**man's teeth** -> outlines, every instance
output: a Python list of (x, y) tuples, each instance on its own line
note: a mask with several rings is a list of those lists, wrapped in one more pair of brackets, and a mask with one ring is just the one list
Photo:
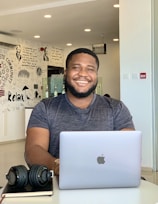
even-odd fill
[(85, 81), (77, 81), (77, 83), (83, 84), (87, 84), (89, 82)]

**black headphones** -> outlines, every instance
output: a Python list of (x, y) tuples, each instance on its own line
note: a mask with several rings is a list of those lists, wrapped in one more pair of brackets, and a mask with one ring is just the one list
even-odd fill
[(19, 166), (14, 166), (10, 168), (8, 174), (7, 172), (6, 179), (8, 180), (8, 184), (13, 187), (18, 188), (24, 187), (28, 184), (29, 184), (33, 187), (43, 187), (45, 186), (51, 181), (52, 177), (52, 172), (48, 170), (48, 168), (44, 166), (40, 165), (32, 165), (30, 169), (28, 171), (27, 168), (23, 165), (17, 165)]

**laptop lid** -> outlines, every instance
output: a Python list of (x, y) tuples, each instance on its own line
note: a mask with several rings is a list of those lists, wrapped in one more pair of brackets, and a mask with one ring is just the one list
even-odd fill
[(136, 187), (140, 184), (141, 172), (141, 131), (73, 131), (65, 132), (60, 132), (60, 164), (59, 189), (71, 189), (94, 188), (103, 188), (126, 187)]

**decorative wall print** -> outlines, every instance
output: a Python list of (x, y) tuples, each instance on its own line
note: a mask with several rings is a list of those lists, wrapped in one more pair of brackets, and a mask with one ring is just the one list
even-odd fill
[(5, 57), (5, 56), (1, 54), (0, 57), (0, 87), (4, 87), (5, 83), (8, 81), (10, 83), (12, 82), (13, 78), (13, 68), (12, 63), (10, 59)]
[[(43, 45), (38, 43), (38, 45), (32, 42), (21, 41), (17, 42), (18, 46), (12, 47), (0, 47), (0, 114), (6, 111), (12, 111), (22, 109), (26, 107), (33, 107), (44, 97), (43, 90), (43, 79), (47, 79), (47, 66), (49, 65), (54, 66), (58, 66), (63, 67), (63, 50), (58, 48), (53, 48), (48, 45)], [(38, 49), (43, 47), (43, 50)]]
[(41, 67), (37, 67), (36, 72), (38, 76), (41, 76), (42, 75), (42, 71)]
[(24, 97), (23, 94), (17, 93), (18, 92), (14, 93), (10, 92), (12, 91), (8, 91), (8, 101), (12, 102), (17, 101), (24, 101)]
[(47, 47), (42, 47), (41, 46), (40, 51), (43, 52), (43, 60), (45, 61), (49, 61), (48, 52), (48, 51)]
[(61, 67), (63, 67), (63, 63), (64, 65), (63, 60), (64, 62), (63, 50), (58, 48), (53, 48), (52, 46), (51, 50), (50, 61), (51, 63), (48, 65), (53, 65)]
[(41, 95), (39, 93), (38, 88), (38, 84), (34, 84), (34, 88), (35, 90), (34, 95), (35, 93), (35, 98), (38, 99), (38, 98), (41, 99)]
[(4, 90), (0, 89), (0, 97), (4, 96), (5, 92)]
[(22, 57), (21, 52), (21, 45), (18, 45), (16, 48), (16, 57), (18, 61), (20, 61)]
[(12, 102), (17, 101), (23, 101), (23, 102), (30, 99), (30, 97), (28, 95), (26, 90), (30, 89), (26, 86), (24, 86), (21, 91), (22, 92), (16, 92), (8, 91), (8, 101), (11, 101), (9, 102), (14, 101)]
[(38, 84), (34, 84), (34, 89), (38, 89)]
[(30, 74), (27, 70), (20, 70), (18, 74), (18, 78), (19, 77), (29, 78)]
[(26, 90), (30, 89), (26, 86), (24, 86), (22, 90), (23, 91), (25, 91), (25, 95), (27, 100), (30, 99), (28, 95), (27, 96), (27, 91)]
[(27, 68), (36, 68), (38, 63), (38, 50), (37, 48), (29, 47), (23, 47), (22, 60), (22, 65), (20, 66)]
[(64, 58), (63, 53), (63, 49), (51, 47), (40, 47), (39, 50), (41, 54), (41, 60), (42, 60), (48, 63), (46, 64), (49, 65), (63, 67), (63, 60)]

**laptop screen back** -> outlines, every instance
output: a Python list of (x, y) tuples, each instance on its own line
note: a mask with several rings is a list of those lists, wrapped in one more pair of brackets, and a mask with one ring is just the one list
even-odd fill
[(62, 189), (71, 189), (94, 188), (103, 188), (126, 187), (135, 187), (139, 185), (141, 176), (141, 131), (78, 131), (73, 131), (71, 132), (61, 132), (60, 137), (60, 165), (59, 188)]

